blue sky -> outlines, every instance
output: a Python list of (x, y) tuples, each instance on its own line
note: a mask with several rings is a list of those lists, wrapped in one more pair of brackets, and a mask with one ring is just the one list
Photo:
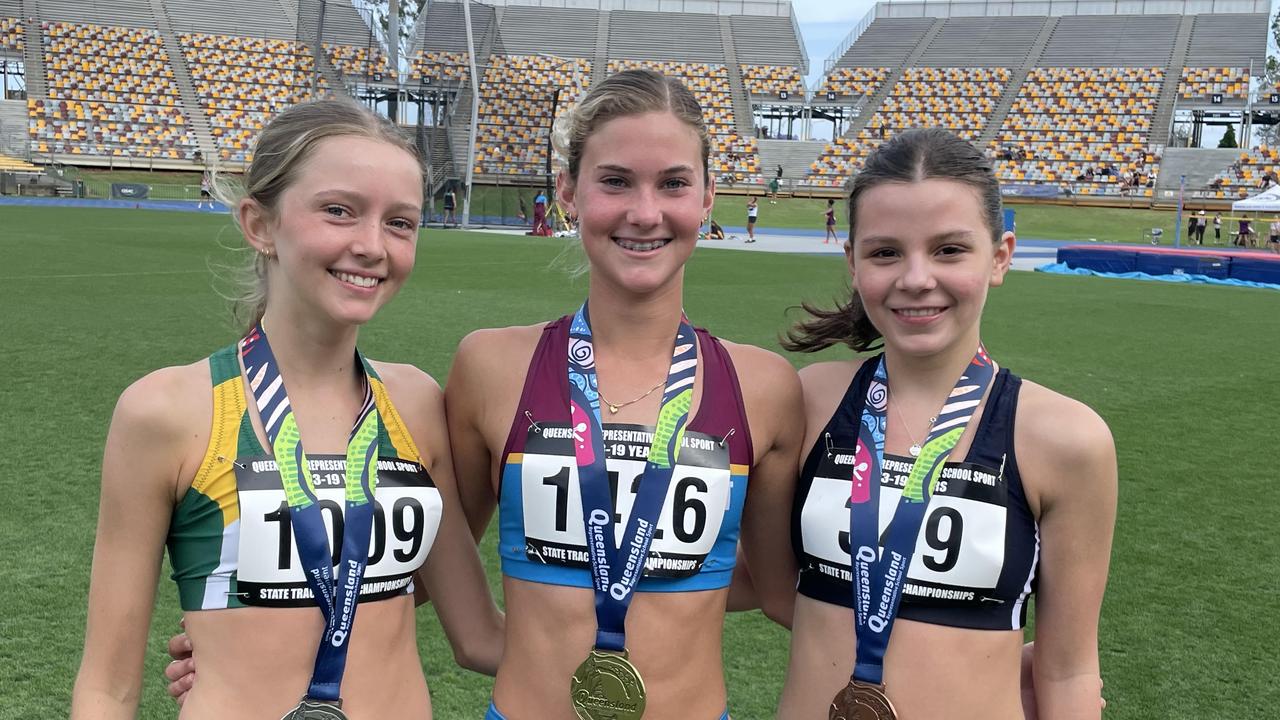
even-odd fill
[(866, 15), (875, 4), (873, 0), (853, 0), (845, 3), (832, 0), (791, 0), (810, 60), (810, 73), (806, 80), (809, 85), (821, 75), (824, 61), (845, 38), (853, 27)]
[[(810, 58), (810, 75), (805, 80), (811, 87), (813, 80), (821, 75), (823, 62), (875, 4), (874, 0), (791, 0)], [(1280, 0), (1272, 0), (1270, 16), (1274, 17), (1280, 5)], [(1277, 52), (1274, 43), (1269, 42), (1272, 52)]]

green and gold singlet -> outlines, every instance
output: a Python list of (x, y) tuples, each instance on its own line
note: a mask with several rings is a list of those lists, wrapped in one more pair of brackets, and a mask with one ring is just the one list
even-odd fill
[[(209, 358), (214, 398), (210, 442), (188, 492), (175, 507), (166, 543), (183, 610), (224, 609), (248, 606), (311, 607), (316, 606), (303, 574), (280, 478), (272, 455), (261, 446), (251, 423), (235, 344), (217, 351)], [(425, 469), (421, 455), (390, 400), (384, 385), (371, 368), (365, 367), (381, 422), (375, 510), (367, 569), (361, 583), (360, 602), (376, 601), (412, 592), (412, 573), (425, 562), (439, 526), (442, 508), (439, 493)], [(333, 549), (342, 546), (345, 455), (307, 455)]]

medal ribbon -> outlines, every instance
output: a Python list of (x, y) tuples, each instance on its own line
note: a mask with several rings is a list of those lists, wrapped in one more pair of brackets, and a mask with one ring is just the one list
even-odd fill
[(950, 454), (964, 432), (994, 376), (994, 365), (981, 344), (939, 413), (914, 464), (894, 514), (883, 536), (877, 538), (888, 396), (887, 372), (883, 355), (878, 358), (875, 373), (867, 391), (858, 434), (850, 501), (851, 568), (853, 572), (856, 646), (854, 680), (882, 685), (884, 658), (919, 532), (933, 491)]
[(625, 618), (634, 590), (639, 581), (679, 453), (689, 415), (698, 360), (696, 334), (686, 318), (682, 316), (653, 437), (639, 489), (619, 547), (616, 542), (613, 523), (615, 500), (610, 493), (588, 308), (585, 302), (572, 319), (568, 348), (569, 402), (574, 446), (595, 598), (597, 625), (596, 648), (618, 652), (625, 649)]
[(377, 482), (379, 420), (363, 357), (356, 351), (357, 368), (365, 382), (365, 398), (349, 437), (346, 455), (344, 527), (340, 557), (335, 561), (297, 426), (279, 369), (263, 328), (259, 324), (239, 343), (254, 401), (279, 470), (300, 559), (310, 588), (325, 618), (325, 629), (317, 654), (307, 696), (319, 700), (338, 701), (361, 582), (366, 567), (374, 513), (374, 494)]

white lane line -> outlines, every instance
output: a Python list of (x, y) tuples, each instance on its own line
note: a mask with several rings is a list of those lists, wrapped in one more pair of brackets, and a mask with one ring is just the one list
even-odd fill
[(173, 271), (153, 271), (135, 272), (101, 273), (65, 274), (39, 275), (0, 276), (0, 280), (53, 279), (104, 278), (109, 277), (124, 277), (166, 275), (201, 274), (207, 273), (207, 270), (177, 270)]

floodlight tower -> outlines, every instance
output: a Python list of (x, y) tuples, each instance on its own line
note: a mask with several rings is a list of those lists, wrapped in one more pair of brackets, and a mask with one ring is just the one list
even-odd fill
[(466, 160), (466, 168), (461, 227), (468, 228), (470, 223), (470, 205), (473, 186), (479, 103), (479, 93), (480, 85), (475, 54), (475, 47), (469, 6), (471, 0), (462, 0), (466, 33), (469, 69), (472, 81), (472, 100)]

